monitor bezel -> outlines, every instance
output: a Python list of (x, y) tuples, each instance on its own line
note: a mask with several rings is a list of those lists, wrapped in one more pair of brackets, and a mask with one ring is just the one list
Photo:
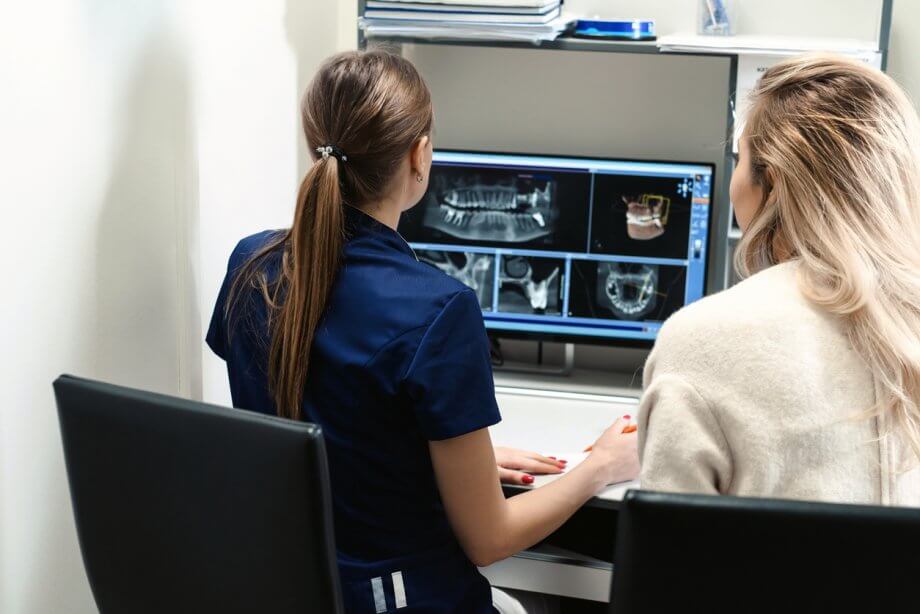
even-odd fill
[[(713, 248), (713, 218), (715, 206), (715, 191), (717, 167), (716, 163), (679, 160), (628, 158), (612, 158), (608, 157), (560, 154), (538, 154), (522, 152), (458, 149), (452, 148), (434, 148), (433, 154), (441, 153), (462, 154), (477, 154), (515, 156), (550, 159), (557, 158), (580, 160), (596, 160), (610, 162), (692, 165), (710, 168), (712, 175), (709, 197), (710, 204), (707, 216), (707, 247), (705, 256), (703, 282), (703, 299), (708, 295), (707, 291)], [(487, 327), (486, 331), (490, 338), (566, 343), (631, 348), (651, 348), (656, 339), (643, 339), (589, 335), (509, 330)], [(413, 208), (423, 201), (420, 199)], [(432, 159), (433, 165), (438, 163)], [(485, 322), (485, 312), (483, 316)]]

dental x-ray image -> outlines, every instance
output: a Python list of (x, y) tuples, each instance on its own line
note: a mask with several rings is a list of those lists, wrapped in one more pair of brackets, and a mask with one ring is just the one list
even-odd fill
[(514, 243), (522, 243), (548, 235), (555, 230), (557, 212), (554, 203), (555, 183), (551, 180), (535, 180), (531, 178), (511, 177), (499, 183), (492, 183), (475, 174), (467, 177), (462, 176), (451, 182), (442, 175), (435, 176), (437, 207), (430, 205), (425, 210), (425, 225), (462, 239), (477, 241), (496, 241)]
[(686, 267), (637, 263), (583, 261), (572, 261), (572, 280), (569, 315), (580, 317), (625, 320), (663, 321), (685, 303)]
[(519, 256), (502, 256), (500, 259), (498, 308), (499, 312), (551, 315), (561, 315), (563, 301), (562, 292), (566, 262), (562, 259)]
[(432, 168), (429, 188), (419, 205), (405, 214), (400, 224), (400, 232), (410, 242), (565, 250), (584, 250), (590, 195), (590, 175), (582, 173), (540, 169), (474, 167), (461, 165), (435, 164)]
[(670, 199), (665, 196), (646, 194), (639, 196), (623, 196), (622, 199), (627, 208), (626, 215), (627, 233), (631, 239), (640, 240), (651, 240), (664, 234), (669, 217), (670, 209)]
[(592, 252), (615, 255), (687, 259), (693, 186), (691, 178), (597, 174), (595, 178), (595, 193), (591, 237)]
[(480, 254), (469, 252), (439, 251), (430, 250), (418, 250), (416, 253), (420, 261), (428, 263), (468, 286), (475, 292), (479, 300), (480, 307), (485, 311), (491, 311), (493, 306), (495, 256), (488, 254)]

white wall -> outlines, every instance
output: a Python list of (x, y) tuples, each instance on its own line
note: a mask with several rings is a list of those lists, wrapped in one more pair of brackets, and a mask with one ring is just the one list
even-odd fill
[(920, 0), (895, 0), (892, 27), (888, 72), (906, 88), (911, 95), (915, 105), (920, 109)]
[(52, 379), (63, 371), (168, 393), (200, 397), (205, 388), (219, 401), (227, 386), (208, 362), (202, 367), (202, 328), (233, 241), (254, 230), (287, 223), (299, 174), (297, 100), (302, 84), (317, 62), (354, 38), (352, 28), (339, 28), (340, 16), (348, 16), (352, 5), (331, 0), (262, 0), (253, 3), (212, 0), (44, 0), (4, 4), (0, 26), (0, 191), (4, 233), (0, 245), (6, 268), (0, 302), (0, 521), (0, 612), (7, 614), (83, 613), (95, 611), (76, 542), (51, 387)]
[(179, 374), (185, 367), (177, 333), (188, 311), (181, 274), (186, 256), (179, 252), (184, 217), (194, 205), (187, 187), (195, 170), (188, 140), (187, 76), (169, 3), (60, 2), (22, 3), (0, 20), (3, 105), (0, 122), (3, 146), (0, 200), (3, 204), (3, 261), (7, 263), (0, 313), (4, 351), (0, 360), (0, 429), (3, 475), (0, 493), (0, 554), (3, 566), (0, 608), (3, 612), (88, 612), (94, 610), (75, 539), (51, 388), (53, 378), (64, 371), (174, 393), (179, 391)]

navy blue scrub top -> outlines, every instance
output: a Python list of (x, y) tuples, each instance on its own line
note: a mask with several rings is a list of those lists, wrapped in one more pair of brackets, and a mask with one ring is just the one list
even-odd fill
[[(347, 611), (356, 613), (389, 611), (410, 612), (493, 612), (488, 584), (464, 555), (450, 527), (438, 492), (427, 441), (457, 437), (499, 422), (487, 337), (475, 292), (430, 265), (420, 263), (401, 235), (356, 209), (346, 206), (346, 240), (341, 267), (324, 316), (315, 333), (303, 403), (303, 419), (321, 425), (326, 441), (333, 498), (336, 543)], [(238, 269), (278, 231), (268, 231), (243, 239), (233, 251), (207, 335), (207, 343), (227, 364), (234, 407), (276, 415), (266, 376), (269, 337), (266, 308), (259, 290), (244, 288), (237, 308), (228, 319), (225, 308), (230, 286)], [(281, 254), (275, 253), (265, 267), (270, 280), (276, 278)]]

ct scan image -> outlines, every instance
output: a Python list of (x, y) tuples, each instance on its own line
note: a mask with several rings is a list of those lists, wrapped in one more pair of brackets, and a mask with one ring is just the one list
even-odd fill
[(688, 246), (691, 216), (693, 181), (688, 178), (670, 178), (622, 175), (596, 174), (595, 179), (595, 193), (591, 237), (591, 251), (595, 253), (617, 255), (684, 259), (688, 258)]
[(432, 166), (429, 188), (419, 204), (402, 216), (399, 231), (410, 242), (418, 242), (584, 251), (590, 194), (590, 176), (586, 173), (558, 171), (503, 169), (436, 164)]
[(519, 256), (502, 256), (499, 261), (499, 283), (498, 308), (500, 312), (545, 315), (561, 315), (563, 303), (563, 286), (565, 270), (565, 259)]
[(494, 270), (496, 257), (494, 255), (464, 252), (425, 250), (417, 250), (416, 254), (420, 260), (437, 268), (471, 288), (477, 296), (481, 308), (485, 311), (491, 311), (493, 307), (494, 279)]
[(686, 268), (681, 266), (657, 265), (638, 263), (583, 261), (572, 261), (572, 283), (569, 299), (570, 304), (569, 315), (579, 317), (637, 321), (663, 321), (685, 304)]
[(557, 184), (551, 179), (535, 179), (531, 177), (512, 177), (492, 184), (477, 174), (467, 176), (461, 175), (453, 181), (449, 181), (442, 175), (437, 175), (436, 180), (440, 185), (437, 207), (426, 207), (424, 225), (465, 240), (476, 242), (492, 242), (523, 243), (552, 234), (555, 230), (558, 217), (558, 205), (555, 196)]

